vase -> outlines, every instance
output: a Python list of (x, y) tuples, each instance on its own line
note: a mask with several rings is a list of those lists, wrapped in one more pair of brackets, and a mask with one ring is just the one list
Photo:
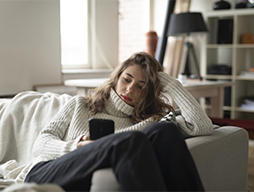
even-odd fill
[(212, 7), (213, 7), (214, 11), (215, 10), (230, 9), (231, 8), (231, 4), (229, 2), (222, 0), (219, 1), (214, 3)]
[(145, 36), (145, 50), (143, 50), (153, 56), (155, 56), (156, 49), (157, 45), (158, 37), (157, 33), (154, 31), (150, 31), (146, 33)]

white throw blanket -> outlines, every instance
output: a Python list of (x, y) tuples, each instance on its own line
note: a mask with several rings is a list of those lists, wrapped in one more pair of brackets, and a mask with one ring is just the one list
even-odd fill
[(7, 185), (12, 184), (16, 180), (4, 180), (9, 173), (10, 172), (9, 168), (13, 169), (14, 167), (18, 171), (28, 163), (32, 160), (32, 150), (34, 142), (37, 137), (38, 133), (44, 128), (55, 115), (59, 110), (72, 96), (66, 94), (60, 95), (52, 93), (41, 93), (29, 91), (20, 93), (12, 99), (1, 99), (0, 102), (0, 179), (0, 185)]

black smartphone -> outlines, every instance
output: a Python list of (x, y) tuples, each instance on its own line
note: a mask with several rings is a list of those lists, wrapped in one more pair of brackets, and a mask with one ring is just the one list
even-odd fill
[(89, 124), (90, 140), (95, 140), (106, 135), (114, 133), (114, 122), (113, 120), (105, 119), (100, 119), (92, 118), (90, 119), (89, 120)]

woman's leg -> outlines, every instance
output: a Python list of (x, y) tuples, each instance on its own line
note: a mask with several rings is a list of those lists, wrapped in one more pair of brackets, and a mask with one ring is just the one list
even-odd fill
[(48, 162), (43, 162), (38, 164), (31, 170), (26, 178), (26, 182), (45, 183), (54, 183), (60, 185), (65, 191), (89, 191), (91, 183), (91, 179), (93, 172), (101, 168), (112, 167), (121, 186), (124, 191), (166, 191), (166, 187), (162, 176), (153, 150), (148, 139), (142, 132), (132, 131), (133, 132), (128, 132), (110, 135), (97, 140), (92, 143), (82, 147), (59, 158)]
[(203, 186), (198, 173), (194, 162), (186, 144), (183, 136), (178, 126), (171, 122), (156, 122), (146, 127), (143, 131), (149, 139), (153, 147), (165, 182), (169, 191), (204, 191)]

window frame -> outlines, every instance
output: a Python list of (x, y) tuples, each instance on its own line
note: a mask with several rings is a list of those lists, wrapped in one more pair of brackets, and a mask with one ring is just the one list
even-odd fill
[(79, 65), (73, 66), (65, 67), (62, 69), (69, 70), (101, 69), (114, 69), (119, 64), (118, 59), (118, 4), (118, 0), (88, 0), (88, 65), (84, 65), (80, 67)]

